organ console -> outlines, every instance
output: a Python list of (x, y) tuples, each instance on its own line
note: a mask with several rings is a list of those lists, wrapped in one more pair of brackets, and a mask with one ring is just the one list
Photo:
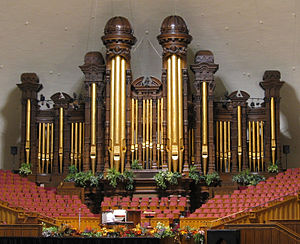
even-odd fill
[[(131, 69), (131, 48), (136, 42), (131, 25), (125, 17), (113, 17), (106, 24), (102, 38), (103, 43), (106, 47), (106, 58), (99, 52), (90, 52), (86, 54), (84, 63), (80, 68), (85, 76), (86, 93), (82, 101), (61, 92), (52, 95), (53, 108), (40, 109), (37, 93), (43, 88), (35, 73), (26, 73), (21, 75), (21, 84), (17, 85), (22, 91), (22, 125), (20, 161), (32, 164), (34, 174), (50, 174), (61, 175), (67, 172), (68, 166), (74, 165), (80, 170), (90, 170), (94, 173), (103, 171), (108, 168), (114, 168), (121, 172), (130, 167), (133, 160), (137, 160), (144, 169), (167, 169), (174, 172), (184, 172), (193, 164), (203, 175), (213, 171), (226, 172), (236, 172), (248, 168), (252, 171), (265, 171), (267, 161), (274, 163), (281, 158), (279, 130), (280, 89), (284, 82), (280, 80), (280, 73), (276, 71), (266, 71), (260, 84), (266, 93), (262, 104), (249, 106), (250, 95), (243, 91), (235, 91), (224, 100), (220, 101), (214, 98), (215, 83), (214, 76), (219, 66), (215, 64), (212, 51), (201, 50), (196, 53), (194, 63), (189, 66), (187, 62), (187, 48), (192, 38), (185, 22), (180, 16), (169, 16), (163, 20), (157, 40), (162, 47), (162, 75), (160, 79), (150, 76), (133, 79)], [(189, 68), (195, 73), (194, 79), (190, 79), (188, 73)]]

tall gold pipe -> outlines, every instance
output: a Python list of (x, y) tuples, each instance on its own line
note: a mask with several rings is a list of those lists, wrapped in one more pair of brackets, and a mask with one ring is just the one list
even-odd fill
[(239, 171), (241, 171), (242, 165), (242, 130), (241, 113), (241, 106), (238, 106), (237, 109), (237, 114), (238, 130), (238, 163)]
[(136, 156), (136, 160), (138, 160), (138, 101), (136, 98), (135, 105), (135, 146)]
[[(173, 143), (172, 136), (173, 136), (172, 129), (172, 123), (171, 125), (172, 119), (171, 121), (172, 113), (172, 101), (171, 99), (172, 95), (171, 91), (172, 93), (171, 71), (172, 67), (171, 66), (171, 58), (168, 58), (167, 80), (167, 121), (167, 132), (168, 136), (167, 141), (168, 161), (168, 167), (169, 171), (171, 171), (172, 159), (172, 141)], [(173, 116), (175, 116), (174, 113)]]
[(149, 119), (150, 127), (149, 143), (150, 155), (150, 169), (152, 166), (152, 162), (153, 158), (152, 160), (153, 146), (153, 140), (152, 142), (153, 130), (152, 132), (153, 128), (153, 103), (151, 98), (150, 100), (150, 109), (149, 107), (150, 113), (150, 121)]
[(131, 100), (131, 147), (132, 163), (134, 160), (135, 144), (134, 145), (135, 136), (134, 138), (135, 134), (135, 102), (133, 98)]
[(161, 138), (160, 133), (160, 116), (161, 112), (160, 99), (158, 99), (157, 106), (157, 167), (160, 168), (160, 136)]
[(220, 131), (220, 172), (222, 172), (223, 168), (223, 123), (222, 121), (218, 122), (220, 123), (220, 129), (219, 127)]
[(53, 172), (53, 167), (54, 151), (54, 125), (55, 124), (51, 123), (51, 141), (50, 156), (50, 164), (51, 172)]
[(261, 151), (260, 144), (260, 132), (259, 121), (256, 121), (256, 128), (257, 136), (256, 134), (257, 138), (257, 166), (259, 172), (260, 170), (260, 149)]
[(272, 158), (272, 162), (273, 166), (275, 164), (276, 154), (276, 140), (275, 135), (276, 137), (275, 129), (276, 131), (275, 124), (275, 106), (274, 97), (271, 97), (271, 144)]
[(39, 127), (38, 143), (38, 172), (41, 173), (41, 123), (38, 123)]
[(207, 172), (207, 164), (208, 154), (207, 135), (207, 84), (204, 80), (204, 82), (202, 82), (202, 150), (203, 168), (203, 169), (205, 176)]
[(42, 123), (42, 167), (41, 171), (42, 175), (44, 173), (45, 163), (45, 147), (46, 149), (45, 141), (46, 143), (45, 138), (45, 123)]
[(253, 167), (253, 171), (256, 171), (256, 140), (255, 125), (255, 121), (252, 121), (252, 142), (253, 140), (252, 145), (252, 153)]
[(227, 121), (224, 121), (223, 123), (224, 133), (223, 131), (224, 135), (224, 168), (225, 172), (228, 172), (228, 156), (227, 151), (228, 153), (227, 148)]
[(143, 169), (145, 166), (145, 156), (146, 140), (146, 102), (143, 98), (143, 134), (142, 149), (142, 159)]
[(261, 134), (261, 168), (263, 172), (264, 168), (264, 134), (263, 121), (260, 122), (260, 128), (261, 132), (260, 136)]
[(115, 143), (114, 136), (114, 127), (115, 101), (115, 58), (113, 58), (111, 64), (112, 68), (111, 77), (111, 84), (110, 91), (111, 89), (110, 98), (110, 144), (109, 148), (110, 154), (110, 167), (113, 168), (114, 166), (114, 141)]
[(219, 121), (216, 121), (216, 160), (217, 170), (221, 169), (220, 168), (219, 161), (220, 154), (219, 153), (220, 148), (218, 147), (220, 147), (219, 144)]
[(249, 166), (251, 172), (252, 169), (252, 137), (251, 126), (252, 128), (251, 123), (251, 121), (249, 121), (248, 124), (248, 128), (249, 144), (248, 152), (249, 162)]
[(47, 123), (46, 139), (46, 173), (48, 174), (49, 167), (50, 153), (50, 125), (51, 124)]
[(182, 86), (183, 88), (182, 81), (182, 62), (181, 58), (178, 58), (178, 117), (179, 143), (179, 170), (180, 174), (182, 172), (183, 162), (183, 153), (184, 149), (183, 134), (183, 101)]
[(26, 120), (26, 140), (25, 145), (26, 159), (26, 163), (29, 164), (30, 162), (30, 132), (31, 116), (31, 100), (29, 99), (27, 99), (27, 103)]
[(172, 123), (172, 151), (171, 155), (172, 153), (173, 172), (177, 172), (178, 167), (179, 149), (179, 139), (178, 118), (178, 76), (177, 61), (177, 57), (176, 55), (172, 55), (171, 63), (172, 67), (172, 77), (171, 90), (172, 88), (171, 95), (172, 95), (171, 99), (172, 105), (171, 103), (172, 109), (172, 119), (171, 117)]
[(62, 107), (60, 107), (59, 114), (59, 163), (60, 173), (62, 173), (63, 169), (63, 126), (64, 112)]
[(120, 99), (121, 107), (120, 105), (121, 111), (121, 125), (120, 132), (121, 140), (120, 138), (121, 148), (121, 161), (120, 159), (121, 167), (121, 173), (125, 172), (124, 171), (125, 163), (126, 143), (126, 69), (125, 65), (126, 63), (124, 58), (122, 58), (121, 61), (121, 80)]
[(70, 160), (70, 164), (73, 165), (74, 161), (74, 123), (71, 123), (71, 145)]
[[(96, 155), (96, 96), (97, 98), (96, 89), (96, 83), (92, 83), (91, 86), (91, 117), (90, 121), (91, 127), (91, 134), (90, 136), (91, 140), (90, 151), (90, 155), (92, 171), (93, 175), (95, 173)], [(75, 139), (76, 137), (77, 139), (77, 134), (75, 134)], [(75, 147), (76, 145), (76, 139), (75, 140)], [(76, 164), (77, 162), (77, 158), (75, 162)]]
[(150, 126), (149, 121), (149, 99), (147, 99), (146, 102), (146, 168), (147, 168), (149, 160), (149, 124)]
[(163, 111), (164, 105), (164, 101), (162, 97), (161, 100), (161, 108), (160, 110), (161, 114), (160, 119), (161, 117), (160, 123), (161, 121), (160, 126), (161, 126), (160, 131), (160, 143), (161, 149), (160, 147), (161, 155), (161, 165), (163, 165), (163, 161), (164, 147), (164, 143), (163, 130), (164, 132), (163, 123), (163, 116), (164, 118), (163, 114), (164, 110)]
[(75, 133), (74, 148), (74, 164), (77, 169), (78, 167), (77, 163), (78, 161), (78, 124), (76, 121), (75, 126)]
[(78, 138), (79, 136), (78, 141), (78, 170), (81, 171), (82, 154), (82, 124), (84, 123), (80, 122), (79, 123), (79, 134)]
[(228, 170), (230, 173), (231, 169), (231, 126), (230, 121), (226, 122), (228, 123), (227, 127), (228, 131), (228, 144), (227, 142), (228, 148)]

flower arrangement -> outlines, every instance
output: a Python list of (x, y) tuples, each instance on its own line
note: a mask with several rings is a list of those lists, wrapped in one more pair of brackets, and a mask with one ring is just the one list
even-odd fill
[(179, 228), (179, 233), (181, 240), (182, 238), (187, 240), (194, 239), (195, 243), (201, 244), (205, 243), (204, 242), (205, 233), (204, 230), (200, 229), (194, 229), (188, 226), (184, 227), (186, 228), (180, 229)]
[(153, 232), (153, 236), (160, 239), (170, 237), (174, 237), (175, 235), (175, 234), (169, 226), (165, 226), (165, 225), (159, 222), (158, 222), (156, 226), (155, 228), (154, 226)]
[(130, 237), (155, 237), (160, 239), (167, 238), (174, 238), (174, 240), (189, 240), (194, 239), (195, 243), (202, 244), (204, 243), (204, 238), (205, 234), (204, 230), (200, 229), (194, 229), (188, 226), (182, 229), (171, 228), (159, 222), (153, 229), (142, 228), (139, 224), (134, 228), (129, 228), (126, 226), (115, 226), (112, 228), (108, 228), (104, 226), (100, 226), (99, 228), (95, 229), (88, 227), (83, 231), (81, 232), (73, 228), (68, 225), (63, 224), (59, 227), (53, 226), (47, 228), (45, 224), (43, 225), (42, 236), (45, 237), (75, 237), (98, 238), (107, 237), (112, 238), (121, 237), (119, 238)]

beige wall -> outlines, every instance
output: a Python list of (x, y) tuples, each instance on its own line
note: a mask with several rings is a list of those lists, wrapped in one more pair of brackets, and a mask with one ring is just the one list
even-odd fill
[(44, 86), (42, 92), (48, 99), (55, 91), (64, 91), (71, 94), (81, 88), (82, 73), (77, 66), (83, 63), (84, 53), (93, 50), (100, 50), (104, 55), (104, 49), (100, 39), (106, 22), (111, 16), (122, 15), (129, 19), (135, 31), (135, 36), (140, 40), (145, 39), (132, 55), (132, 60), (135, 78), (142, 74), (160, 76), (161, 60), (149, 44), (148, 39), (160, 53), (160, 47), (156, 39), (163, 18), (174, 13), (181, 16), (186, 20), (193, 38), (189, 51), (190, 61), (198, 49), (209, 49), (214, 52), (215, 62), (221, 64), (217, 75), (217, 94), (222, 95), (226, 89), (230, 92), (239, 89), (245, 90), (253, 97), (263, 97), (263, 90), (258, 86), (265, 69), (277, 69), (281, 71), (282, 79), (287, 82), (282, 89), (281, 123), (282, 139), (283, 143), (291, 145), (291, 153), (288, 158), (290, 166), (299, 167), (300, 143), (299, 99), (300, 85), (298, 79), (300, 72), (300, 60), (298, 56), (300, 52), (300, 30), (299, 26), (300, 4), (297, 0), (193, 0), (182, 1), (176, 0), (161, 1), (131, 0), (23, 0), (0, 0), (0, 163), (0, 168), (11, 168), (12, 160), (9, 151), (11, 145), (18, 145), (20, 132), (20, 93), (14, 84), (19, 83), (20, 74), (24, 72), (36, 72)]

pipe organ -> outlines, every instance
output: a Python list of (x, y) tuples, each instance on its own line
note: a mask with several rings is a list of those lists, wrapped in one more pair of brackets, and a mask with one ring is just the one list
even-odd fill
[[(162, 75), (160, 79), (150, 76), (133, 78), (131, 70), (131, 48), (136, 42), (131, 25), (125, 17), (113, 17), (106, 24), (102, 40), (106, 48), (106, 58), (99, 52), (90, 52), (85, 55), (84, 64), (79, 67), (85, 75), (85, 93), (82, 99), (59, 92), (50, 97), (54, 107), (43, 109), (39, 106), (38, 93), (42, 88), (35, 73), (26, 73), (21, 76), (21, 84), (17, 85), (22, 91), (22, 129), (20, 157), (21, 162), (31, 163), (35, 174), (46, 174), (62, 175), (66, 174), (70, 165), (75, 165), (78, 170), (86, 171), (90, 170), (94, 173), (104, 171), (111, 167), (121, 172), (131, 167), (131, 163), (136, 160), (144, 170), (154, 170), (167, 169), (174, 172), (186, 172), (192, 164), (204, 175), (215, 170), (226, 173), (235, 172), (248, 168), (252, 171), (266, 171), (266, 163), (270, 161), (274, 164), (280, 157), (279, 119), (280, 89), (284, 82), (280, 80), (280, 73), (276, 71), (266, 71), (260, 84), (265, 92), (264, 103), (252, 105), (250, 95), (243, 91), (234, 91), (222, 101), (214, 97), (215, 84), (214, 75), (218, 68), (212, 52), (205, 50), (198, 51), (195, 55), (194, 63), (188, 66), (186, 55), (188, 46), (192, 39), (185, 22), (180, 16), (169, 16), (163, 20), (157, 40), (162, 47)], [(194, 79), (190, 80), (188, 73), (189, 68), (195, 73)]]

